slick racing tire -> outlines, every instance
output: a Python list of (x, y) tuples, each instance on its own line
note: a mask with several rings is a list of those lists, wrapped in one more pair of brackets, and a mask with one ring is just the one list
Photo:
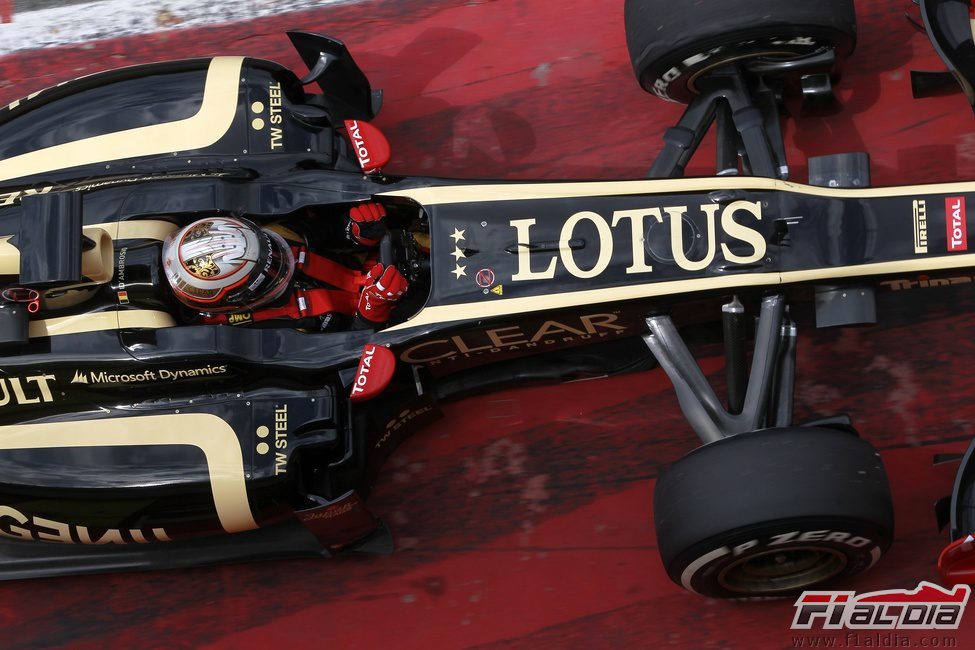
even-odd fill
[(625, 25), (628, 49), (637, 78), (643, 88), (666, 100), (688, 103), (696, 95), (695, 80), (708, 70), (728, 62), (755, 58), (792, 59), (835, 48), (838, 60), (842, 60), (854, 50), (856, 36), (856, 24), (853, 0), (697, 0), (693, 2), (674, 2), (670, 0), (625, 0)]
[(694, 593), (717, 598), (743, 599), (790, 596), (814, 586), (832, 583), (872, 567), (890, 545), (893, 534), (893, 509), (887, 477), (879, 455), (871, 445), (848, 432), (822, 428), (768, 429), (732, 436), (704, 446), (679, 460), (658, 478), (654, 495), (654, 518), (660, 554), (670, 579)]

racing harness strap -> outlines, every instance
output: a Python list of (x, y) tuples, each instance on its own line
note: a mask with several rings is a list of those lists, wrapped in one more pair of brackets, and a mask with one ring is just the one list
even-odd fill
[(346, 292), (351, 292), (357, 296), (361, 287), (364, 283), (365, 274), (347, 267), (325, 257), (309, 252), (303, 247), (291, 247), (296, 263), (295, 270), (310, 278), (328, 284)]
[(338, 289), (315, 288), (311, 289), (294, 289), (286, 305), (228, 314), (216, 314), (204, 316), (204, 324), (223, 324), (240, 325), (284, 318), (297, 319), (323, 315), (329, 313), (338, 313), (351, 316), (356, 314), (360, 288), (365, 282), (366, 275), (327, 258), (310, 252), (303, 247), (292, 247), (296, 271), (311, 279), (331, 285)]

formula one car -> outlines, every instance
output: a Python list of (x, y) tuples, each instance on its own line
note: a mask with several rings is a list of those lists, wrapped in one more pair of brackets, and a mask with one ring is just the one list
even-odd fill
[[(654, 516), (662, 559), (675, 582), (703, 595), (738, 598), (785, 595), (857, 573), (875, 564), (891, 542), (894, 512), (880, 456), (841, 415), (798, 425), (792, 415), (797, 323), (813, 317), (818, 328), (857, 325), (912, 309), (922, 321), (926, 297), (903, 300), (910, 285), (953, 286), (975, 259), (968, 251), (967, 204), (975, 183), (871, 189), (865, 153), (811, 159), (809, 185), (791, 182), (778, 122), (780, 108), (794, 99), (827, 102), (839, 66), (854, 49), (853, 0), (745, 0), (720, 5), (702, 22), (698, 8), (654, 0), (626, 0), (627, 37), (637, 77), (648, 92), (689, 105), (646, 180), (610, 182), (476, 182), (387, 175), (389, 144), (370, 122), (382, 102), (341, 41), (301, 31), (289, 35), (310, 71), (304, 78), (268, 61), (229, 56), (140, 66), (91, 75), (38, 93), (0, 110), (0, 569), (5, 579), (351, 552), (390, 552), (393, 538), (363, 503), (378, 470), (400, 441), (438, 416), (438, 402), (464, 392), (518, 380), (563, 380), (660, 365), (673, 382), (682, 411), (705, 445), (673, 465), (657, 482)], [(267, 228), (283, 222), (317, 234), (319, 253), (339, 260), (352, 252), (335, 228), (336, 214), (366, 202), (380, 202), (389, 213), (389, 230), (378, 249), (381, 263), (398, 267), (411, 284), (387, 328), (311, 331), (280, 323), (258, 326), (249, 312), (231, 313), (222, 325), (202, 322), (173, 299), (162, 273), (161, 241), (201, 216), (240, 215)], [(934, 41), (971, 98), (975, 50), (970, 31), (953, 29), (968, 1), (925, 0), (921, 7)], [(725, 336), (728, 400), (717, 398), (678, 332), (685, 325)], [(678, 178), (711, 124), (717, 124), (717, 176)]]

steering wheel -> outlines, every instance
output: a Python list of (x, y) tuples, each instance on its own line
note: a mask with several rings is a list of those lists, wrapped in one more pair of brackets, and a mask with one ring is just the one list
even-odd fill
[(420, 256), (417, 245), (411, 234), (406, 231), (398, 229), (388, 230), (378, 245), (379, 262), (386, 267), (393, 265), (397, 267), (411, 285), (428, 281), (429, 277), (429, 262)]
[(379, 262), (385, 267), (395, 264), (392, 236), (391, 232), (387, 231), (380, 242), (379, 247)]

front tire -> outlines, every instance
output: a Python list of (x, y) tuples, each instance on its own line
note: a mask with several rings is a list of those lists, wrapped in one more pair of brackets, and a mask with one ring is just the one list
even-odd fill
[(756, 58), (789, 59), (807, 56), (833, 48), (841, 61), (853, 51), (856, 39), (856, 21), (853, 0), (706, 0), (678, 3), (667, 0), (625, 0), (625, 21), (627, 43), (636, 76), (643, 88), (666, 100), (688, 103), (697, 93), (695, 82), (697, 77), (710, 69), (729, 62)]
[(660, 554), (671, 580), (691, 591), (711, 597), (735, 599), (790, 596), (809, 588), (847, 578), (873, 566), (890, 545), (893, 537), (893, 510), (888, 481), (878, 452), (868, 443), (847, 432), (832, 429), (790, 428), (739, 434), (699, 448), (670, 466), (658, 479), (654, 496), (654, 517)]

